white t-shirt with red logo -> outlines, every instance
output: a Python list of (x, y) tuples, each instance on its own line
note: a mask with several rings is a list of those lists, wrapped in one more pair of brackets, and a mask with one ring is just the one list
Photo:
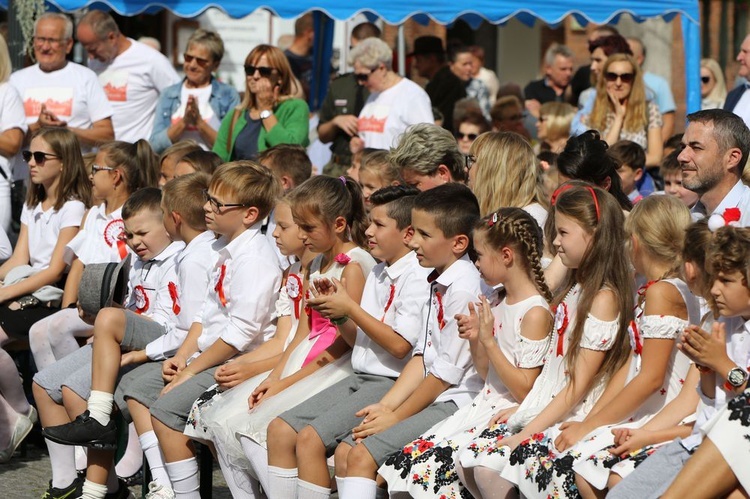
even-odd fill
[(171, 63), (163, 54), (135, 40), (129, 39), (131, 46), (107, 64), (94, 59), (89, 60), (89, 67), (98, 75), (100, 83), (114, 110), (113, 124), (116, 140), (135, 142), (140, 139), (148, 139), (152, 132), (155, 108), (160, 94), (166, 87), (179, 83), (180, 79)]
[(426, 92), (419, 85), (405, 78), (395, 85), (381, 92), (370, 94), (359, 116), (358, 123), (358, 134), (368, 148), (389, 149), (397, 146), (400, 136), (409, 126), (420, 123), (434, 123), (431, 101)]

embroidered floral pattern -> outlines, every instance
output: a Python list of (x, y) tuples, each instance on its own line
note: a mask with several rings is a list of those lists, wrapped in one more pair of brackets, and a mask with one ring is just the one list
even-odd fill
[(728, 404), (728, 409), (730, 412), (729, 421), (739, 421), (741, 425), (746, 427), (750, 426), (750, 391), (746, 391), (732, 399)]

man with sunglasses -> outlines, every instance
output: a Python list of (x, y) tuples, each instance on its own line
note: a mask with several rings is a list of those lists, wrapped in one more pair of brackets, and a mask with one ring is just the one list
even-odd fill
[(112, 116), (116, 139), (135, 143), (138, 139), (148, 139), (151, 135), (157, 101), (162, 91), (180, 80), (170, 61), (162, 54), (153, 49), (122, 34), (114, 20), (108, 13), (94, 9), (82, 17), (77, 28), (77, 38), (89, 55), (89, 67), (96, 73), (114, 111)]
[[(18, 91), (23, 101), (29, 137), (42, 127), (65, 127), (77, 135), (85, 152), (97, 144), (111, 140), (114, 136), (111, 118), (113, 110), (97, 80), (96, 74), (86, 67), (68, 61), (67, 57), (73, 46), (72, 34), (73, 23), (66, 15), (57, 13), (45, 13), (35, 21), (33, 48), (37, 64), (14, 72), (9, 81)], [(16, 162), (16, 166), (26, 169), (25, 163)]]
[(750, 92), (746, 92), (750, 88), (747, 79), (750, 75), (750, 33), (744, 39), (740, 47), (741, 48), (735, 60), (739, 63), (738, 76), (744, 79), (743, 83), (738, 86), (729, 92), (725, 101), (724, 109), (740, 116), (747, 125), (750, 126)]

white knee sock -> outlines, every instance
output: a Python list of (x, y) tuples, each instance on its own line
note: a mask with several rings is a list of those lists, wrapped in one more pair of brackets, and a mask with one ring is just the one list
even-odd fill
[(74, 447), (55, 443), (47, 439), (45, 439), (49, 454), (52, 471), (52, 486), (56, 488), (64, 488), (68, 486), (77, 478), (77, 474), (75, 464), (75, 454)]
[(274, 466), (268, 466), (268, 478), (269, 486), (267, 493), (270, 499), (293, 499), (297, 498), (297, 490), (298, 468), (287, 469)]
[(251, 465), (251, 473), (260, 483), (264, 490), (268, 490), (269, 486), (268, 479), (268, 456), (267, 449), (263, 447), (251, 439), (242, 437), (240, 440), (243, 450)]
[(297, 482), (298, 487), (297, 490), (297, 499), (329, 499), (331, 494), (331, 489), (298, 479)]
[(113, 394), (100, 391), (96, 391), (92, 390), (88, 402), (88, 409), (91, 417), (98, 421), (102, 425), (106, 425), (110, 422), (110, 418), (112, 411), (114, 402), (114, 398)]
[(342, 477), (334, 476), (335, 481), (337, 486), (337, 492), (340, 498), (341, 497), (345, 494), (346, 481), (346, 477)]
[(117, 476), (127, 478), (137, 473), (143, 463), (143, 453), (137, 432), (133, 423), (129, 423), (128, 441), (126, 449), (122, 457), (117, 463), (115, 468)]
[(199, 469), (197, 459), (193, 457), (185, 460), (164, 464), (172, 484), (172, 488), (175, 494), (176, 499), (201, 499), (199, 491), (200, 485)]
[(81, 499), (104, 499), (107, 493), (107, 486), (95, 483), (87, 479), (86, 479), (83, 485)]
[(153, 481), (168, 488), (172, 488), (172, 484), (165, 468), (164, 457), (154, 431), (148, 431), (139, 436), (140, 445), (146, 457), (151, 473)]
[(348, 477), (343, 480), (345, 484), (344, 487), (345, 494), (339, 493), (339, 497), (342, 499), (375, 499), (377, 490), (377, 486), (375, 480), (362, 477)]

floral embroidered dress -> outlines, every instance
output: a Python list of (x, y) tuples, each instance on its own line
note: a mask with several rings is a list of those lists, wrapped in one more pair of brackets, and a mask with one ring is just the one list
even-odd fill
[(688, 321), (673, 316), (653, 315), (644, 315), (642, 305), (635, 310), (636, 319), (630, 330), (633, 353), (630, 363), (626, 384), (633, 380), (640, 371), (642, 341), (646, 339), (667, 339), (675, 342), (665, 374), (663, 386), (649, 397), (627, 421), (599, 428), (589, 434), (565, 454), (572, 454), (576, 461), (571, 471), (579, 474), (600, 491), (606, 487), (611, 465), (612, 454), (607, 450), (614, 445), (614, 437), (611, 431), (613, 427), (638, 428), (645, 424), (675, 398), (681, 390), (690, 365), (690, 360), (676, 348), (681, 332), (690, 324), (700, 324), (700, 306), (697, 299), (689, 290), (685, 281), (675, 278), (662, 281), (672, 284), (680, 293), (688, 311)]
[(725, 408), (717, 413), (701, 430), (712, 442), (718, 449), (745, 491), (750, 491), (750, 465), (748, 465), (750, 457), (750, 388), (731, 400)]
[[(469, 443), (487, 424), (494, 414), (517, 403), (490, 364), (485, 385), (470, 405), (465, 406), (449, 418), (441, 422), (399, 451), (406, 459), (389, 460), (380, 468), (379, 473), (388, 483), (389, 492), (408, 492), (411, 497), (471, 497), (460, 482), (455, 469), (455, 461), (461, 448)], [(499, 346), (508, 360), (518, 367), (533, 368), (541, 366), (548, 347), (549, 337), (542, 340), (529, 340), (521, 335), (521, 323), (527, 311), (535, 307), (541, 307), (549, 311), (549, 306), (542, 296), (535, 295), (512, 305), (503, 302), (493, 309)]]
[[(507, 424), (498, 424), (482, 433), (460, 456), (461, 464), (465, 467), (483, 466), (500, 471), (503, 477), (515, 483), (521, 481), (514, 478), (518, 473), (523, 473), (523, 468), (518, 468), (525, 453), (535, 453), (538, 445), (557, 437), (557, 427), (552, 428), (519, 446), (510, 454), (508, 447), (502, 446), (502, 439), (521, 430), (536, 417), (569, 382), (569, 375), (566, 368), (566, 355), (570, 346), (570, 333), (575, 326), (578, 302), (580, 298), (580, 284), (571, 289), (563, 302), (557, 307), (555, 317), (555, 326), (542, 372), (516, 413), (510, 417)], [(613, 321), (602, 321), (589, 314), (584, 325), (584, 331), (580, 346), (587, 349), (605, 351), (611, 348), (617, 333), (619, 318)], [(569, 420), (582, 420), (595, 402), (602, 390), (600, 386), (594, 388), (570, 413)]]

